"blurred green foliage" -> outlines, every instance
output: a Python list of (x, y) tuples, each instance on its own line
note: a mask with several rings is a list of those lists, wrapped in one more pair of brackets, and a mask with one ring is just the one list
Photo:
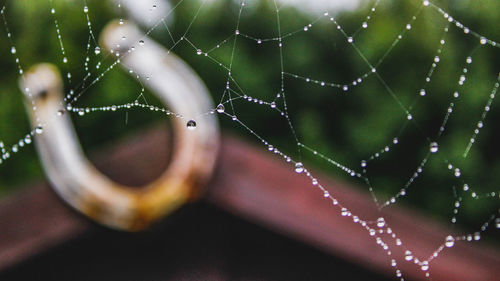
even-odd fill
[[(427, 90), (426, 98), (417, 97), (438, 48), (447, 21), (433, 9), (427, 8), (419, 14), (410, 31), (383, 61), (377, 71), (405, 106), (413, 104), (412, 113), (415, 122), (408, 122), (404, 112), (373, 74), (346, 94), (340, 89), (326, 87), (285, 76), (285, 91), (291, 120), (300, 141), (338, 162), (359, 170), (359, 163), (399, 137), (400, 145), (369, 164), (369, 175), (377, 195), (385, 200), (400, 190), (413, 173), (427, 151), (429, 142), (435, 138), (452, 97), (467, 56), (473, 55), (473, 62), (445, 133), (439, 140), (439, 153), (431, 158), (423, 173), (408, 190), (408, 195), (401, 202), (421, 208), (442, 219), (450, 219), (454, 201), (453, 186), (460, 190), (464, 180), (479, 193), (498, 191), (500, 151), (497, 147), (499, 112), (495, 103), (468, 158), (463, 159), (462, 155), (497, 78), (500, 64), (499, 48), (479, 47), (479, 40), (450, 25), (439, 65)], [(73, 84), (66, 85), (67, 89), (81, 90), (78, 84), (85, 75), (83, 68), (89, 34), (81, 1), (54, 0), (69, 63), (64, 65), (48, 0), (7, 1), (5, 13), (23, 68), (39, 62), (50, 62), (73, 74)], [(283, 40), (284, 71), (328, 82), (348, 83), (370, 69), (331, 22), (325, 19), (318, 22), (307, 32), (300, 32)], [(247, 95), (271, 102), (280, 90), (280, 55), (276, 40), (260, 44), (240, 36), (236, 42), (232, 74)], [(296, 143), (286, 120), (270, 108), (235, 100), (236, 113), (239, 119), (281, 150), (326, 173), (347, 179), (346, 175), (325, 161), (304, 151), (299, 155)], [(419, 1), (396, 1), (382, 0), (367, 27), (355, 37), (355, 44), (371, 63), (377, 62), (418, 9)], [(19, 77), (7, 36), (4, 31), (0, 37), (1, 92), (0, 97), (0, 139), (7, 144), (13, 143), (23, 136), (29, 128), (17, 83)], [(128, 112), (127, 120), (124, 112), (89, 114), (81, 118), (74, 118), (85, 149), (90, 149), (113, 141), (166, 117), (135, 109)], [(204, 6), (186, 36), (202, 50), (209, 50), (235, 32), (239, 7), (234, 1), (212, 1)], [(455, 1), (436, 1), (440, 6), (472, 29), (492, 39), (500, 40), (500, 1)], [(104, 79), (85, 91), (77, 106), (96, 106), (132, 102), (141, 91), (138, 83), (123, 70), (114, 70), (107, 73)], [(33, 147), (29, 147), (0, 166), (0, 194), (43, 175)], [(258, 38), (272, 38), (278, 36), (276, 15), (272, 1), (253, 1), (243, 11), (239, 25), (241, 33)], [(173, 50), (196, 70), (209, 87), (216, 103), (221, 99), (228, 74), (217, 63), (198, 55), (188, 43), (181, 43)], [(465, 200), (459, 221), (475, 229), (500, 206), (497, 199)], [(127, 17), (109, 1), (88, 1), (95, 36), (111, 18)], [(170, 30), (174, 38), (181, 38), (200, 5), (199, 1), (185, 0), (175, 11)], [(292, 7), (284, 6), (280, 11), (282, 34), (301, 29), (316, 18)], [(336, 18), (349, 35), (358, 28), (371, 8), (371, 1), (354, 12), (340, 12)], [(257, 141), (252, 135), (226, 117), (221, 116), (222, 127), (251, 141)], [(210, 54), (225, 65), (231, 61), (232, 39)], [(164, 27), (159, 27), (152, 32), (153, 37), (168, 47), (174, 45)], [(445, 160), (461, 168), (463, 176), (457, 180), (447, 168)], [(106, 56), (96, 57), (92, 52), (94, 45), (91, 39), (91, 67)], [(101, 73), (111, 61), (108, 57), (95, 73)], [(145, 96), (149, 102), (159, 103), (148, 91)], [(365, 183), (355, 181), (361, 189), (368, 189)], [(278, 107), (283, 108), (282, 100), (278, 100)]]

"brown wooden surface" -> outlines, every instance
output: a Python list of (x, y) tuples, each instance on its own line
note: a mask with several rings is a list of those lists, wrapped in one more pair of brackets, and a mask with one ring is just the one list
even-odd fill
[[(320, 192), (311, 186), (309, 179), (293, 172), (293, 168), (262, 148), (256, 148), (226, 135), (223, 140), (218, 170), (209, 186), (205, 200), (232, 213), (304, 242), (349, 261), (394, 277), (394, 270), (390, 265), (390, 259), (358, 224), (352, 223), (352, 218), (341, 217), (337, 209), (321, 196)], [(61, 202), (46, 184), (37, 184), (0, 201), (0, 271), (83, 234), (93, 231), (96, 226), (76, 214)], [(165, 130), (156, 129), (106, 150), (105, 156), (94, 159), (98, 167), (112, 177), (126, 184), (141, 184), (160, 174), (166, 164), (165, 157), (168, 153), (168, 138)], [(500, 251), (477, 243), (459, 243), (454, 247), (445, 251), (431, 263), (431, 275), (434, 280), (500, 280)], [(449, 232), (446, 228), (416, 213), (397, 206), (389, 209), (384, 215), (391, 227), (401, 238), (405, 246), (410, 249), (420, 258), (427, 257), (438, 247)], [(370, 197), (362, 192), (326, 177), (319, 177), (324, 184), (347, 207), (364, 219), (375, 219), (379, 216)], [(424, 280), (424, 275), (416, 265), (404, 261), (402, 250), (394, 250), (393, 254), (408, 280)]]

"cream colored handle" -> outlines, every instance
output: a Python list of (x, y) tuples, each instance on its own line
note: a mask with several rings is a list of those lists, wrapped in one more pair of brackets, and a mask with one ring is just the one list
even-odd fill
[[(156, 94), (171, 111), (180, 114), (183, 118), (172, 118), (174, 134), (173, 158), (167, 169), (157, 180), (138, 189), (120, 185), (100, 173), (87, 159), (82, 150), (68, 114), (57, 114), (63, 107), (63, 87), (59, 72), (55, 67), (47, 64), (37, 65), (25, 74), (21, 83), (23, 89), (29, 88), (30, 95), (26, 94), (27, 104), (31, 104), (30, 99), (34, 99), (37, 106), (36, 115), (44, 126), (42, 134), (36, 136), (36, 145), (44, 168), (53, 187), (62, 198), (74, 208), (98, 222), (113, 228), (131, 231), (141, 230), (180, 206), (198, 193), (201, 186), (208, 180), (215, 166), (219, 144), (219, 130), (216, 118), (213, 114), (206, 114), (214, 108), (207, 90), (202, 81), (186, 63), (151, 39), (144, 36), (136, 26), (131, 23), (112, 22), (105, 29), (101, 38), (101, 44), (110, 51), (121, 53), (120, 64), (140, 77), (142, 83)], [(195, 118), (197, 125), (195, 130), (188, 130), (185, 123)], [(33, 127), (39, 126), (31, 106), (28, 106)], [(146, 42), (139, 45), (139, 40)]]

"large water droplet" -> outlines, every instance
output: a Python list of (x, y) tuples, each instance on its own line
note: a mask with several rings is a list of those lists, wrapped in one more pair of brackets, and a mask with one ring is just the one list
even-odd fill
[(298, 173), (302, 173), (304, 170), (303, 164), (301, 162), (297, 162), (295, 165), (295, 172)]
[(186, 125), (189, 130), (193, 130), (195, 129), (197, 125), (195, 121), (193, 120), (189, 120), (186, 124)]

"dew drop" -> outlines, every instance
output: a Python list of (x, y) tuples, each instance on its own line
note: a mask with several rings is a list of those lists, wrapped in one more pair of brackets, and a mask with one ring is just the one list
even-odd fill
[(421, 270), (423, 271), (427, 271), (429, 269), (429, 265), (427, 261), (423, 261), (421, 265)]
[(83, 9), (84, 13), (88, 13), (88, 11), (89, 11), (87, 6), (83, 6), (85, 7)]
[(35, 133), (38, 134), (42, 134), (43, 132), (43, 127), (41, 126), (37, 126), (35, 129)]
[(15, 47), (11, 47), (11, 52), (12, 54), (16, 54), (17, 51)]
[(485, 37), (481, 37), (480, 40), (480, 44), (485, 45), (487, 43), (487, 39)]
[(100, 54), (101, 51), (100, 47), (95, 47), (94, 52), (96, 55)]
[(197, 49), (196, 53), (197, 55), (201, 55), (202, 54), (202, 50), (201, 49)]
[(454, 244), (455, 240), (453, 236), (449, 235), (448, 235), (445, 240), (445, 246), (449, 248), (454, 246)]
[(496, 218), (495, 221), (495, 225), (497, 229), (500, 229), (500, 218)]
[(301, 162), (297, 162), (295, 165), (295, 172), (298, 173), (302, 173), (304, 170), (303, 164)]
[(383, 217), (379, 217), (377, 220), (377, 227), (381, 228), (385, 226), (385, 219)]
[(426, 93), (425, 89), (421, 89), (419, 93), (421, 97), (422, 96), (425, 96), (426, 94)]
[(145, 44), (144, 40), (139, 40), (139, 45), (142, 46)]
[(216, 108), (216, 111), (219, 113), (223, 113), (225, 112), (225, 108), (223, 104), (219, 104)]
[(438, 145), (438, 143), (436, 142), (431, 142), (430, 145), (430, 152), (433, 153), (437, 153), (439, 148)]
[(475, 232), (473, 236), (473, 237), (475, 241), (479, 241), (481, 238), (481, 236), (480, 232)]
[(189, 130), (193, 130), (196, 129), (197, 124), (196, 123), (194, 120), (189, 120), (186, 124), (186, 125)]
[(405, 260), (407, 261), (411, 261), (413, 258), (413, 256), (411, 252), (412, 251), (406, 250), (405, 255)]

